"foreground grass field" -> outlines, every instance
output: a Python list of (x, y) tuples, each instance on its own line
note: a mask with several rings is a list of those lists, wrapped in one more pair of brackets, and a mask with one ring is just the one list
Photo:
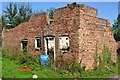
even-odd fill
[[(5, 78), (32, 78), (33, 73), (37, 75), (38, 75), (39, 78), (68, 78), (66, 77), (71, 78), (76, 78), (76, 77), (72, 75), (70, 77), (70, 73), (66, 74), (68, 73), (64, 74), (60, 74), (52, 70), (51, 68), (47, 67), (39, 67), (35, 70), (34, 70), (31, 72), (19, 70), (17, 69), (23, 67), (23, 65), (18, 65), (17, 62), (13, 61), (9, 60), (11, 59), (4, 58), (2, 64), (3, 68), (2, 66), (2, 76)], [(113, 68), (113, 66), (109, 71), (104, 69), (103, 70), (99, 70), (95, 71), (96, 70), (84, 71), (82, 77), (83, 78), (107, 78), (109, 77), (118, 75), (118, 70), (117, 66)], [(65, 75), (67, 76), (64, 76)]]
[(3, 58), (2, 66), (3, 64), (2, 71), (2, 76), (5, 78), (32, 78), (33, 73), (37, 75), (38, 75), (39, 78), (60, 78), (64, 77), (64, 76), (55, 72), (50, 69), (45, 67), (39, 68), (37, 69), (39, 70), (34, 70), (31, 72), (19, 70), (17, 69), (23, 67), (22, 65), (18, 65), (15, 61), (11, 61), (10, 59), (5, 58), (4, 60)]
[[(61, 67), (62, 68), (58, 68), (52, 65), (53, 66), (45, 66), (47, 67), (40, 66), (40, 62), (36, 62), (35, 63), (34, 58), (30, 57), (31, 56), (20, 55), (16, 54), (16, 52), (13, 54), (10, 52), (3, 51), (2, 54), (3, 54), (2, 61), (2, 77), (5, 78), (32, 78), (33, 73), (34, 74), (38, 75), (38, 78), (111, 78), (113, 76), (117, 76), (118, 74), (118, 64), (111, 64), (106, 67), (99, 67), (96, 69), (92, 70), (88, 70), (86, 71), (81, 68), (80, 67), (79, 65), (75, 65), (69, 69), (66, 65), (66, 69)], [(18, 69), (23, 67), (24, 66), (29, 66), (34, 71), (30, 72), (28, 71), (18, 70)], [(25, 58), (23, 57), (25, 56)], [(24, 62), (25, 61), (27, 62)]]

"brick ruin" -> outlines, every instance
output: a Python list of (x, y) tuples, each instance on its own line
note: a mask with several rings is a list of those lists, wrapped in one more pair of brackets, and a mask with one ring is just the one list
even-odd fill
[[(56, 9), (53, 15), (53, 21), (50, 20), (47, 13), (43, 13), (38, 15), (34, 15), (30, 18), (28, 22), (25, 22), (12, 29), (3, 29), (2, 34), (2, 47), (8, 49), (10, 49), (12, 47), (16, 48), (19, 50), (21, 50), (25, 44), (23, 44), (23, 42), (27, 41), (27, 51), (34, 55), (37, 55), (46, 54), (50, 51), (47, 49), (53, 49), (54, 54), (53, 52), (54, 59), (58, 65), (62, 65), (64, 63), (71, 64), (71, 62), (76, 61), (74, 62), (80, 63), (90, 69), (93, 68), (94, 64), (94, 56), (96, 48), (97, 48), (99, 56), (100, 58), (103, 49), (106, 45), (109, 49), (111, 53), (112, 59), (114, 61), (116, 61), (117, 56), (116, 54), (117, 44), (113, 37), (112, 28), (110, 24), (109, 20), (100, 18), (98, 18), (98, 13), (97, 9), (81, 4), (71, 3), (73, 4), (69, 4), (66, 6), (65, 7)], [(36, 48), (36, 40), (38, 43)]]

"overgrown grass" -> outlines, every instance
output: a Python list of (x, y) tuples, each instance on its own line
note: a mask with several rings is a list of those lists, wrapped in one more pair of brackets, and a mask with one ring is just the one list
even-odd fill
[(111, 63), (112, 65), (111, 54), (107, 46), (104, 46), (102, 53), (102, 61), (100, 65), (104, 66), (108, 66), (107, 65), (109, 66)]
[(2, 52), (0, 47), (0, 79), (2, 76)]
[(39, 58), (38, 60), (39, 56), (34, 56), (29, 53), (25, 52), (19, 52), (18, 50), (14, 49), (8, 51), (6, 50), (2, 50), (2, 56), (3, 58), (7, 58), (13, 61), (16, 61), (16, 63), (21, 65), (22, 64), (24, 66), (28, 66), (32, 68), (33, 69), (34, 69), (39, 66)]
[(2, 73), (2, 77), (7, 78), (32, 78), (33, 73), (39, 76), (37, 77), (40, 78), (61, 78), (64, 76), (62, 75), (61, 75), (46, 67), (39, 67), (35, 69), (31, 72), (26, 71), (18, 70), (18, 68), (22, 68), (23, 66), (24, 65), (20, 65), (16, 63), (18, 62), (14, 61), (9, 60), (11, 59), (5, 58), (4, 57), (3, 62), (2, 67), (3, 65), (2, 71), (3, 69)]
[[(16, 51), (18, 50), (9, 51), (9, 52), (5, 50), (2, 50), (3, 57), (2, 58), (2, 77), (7, 78), (32, 78), (33, 73), (39, 76), (37, 77), (40, 78), (105, 78), (113, 76), (118, 75), (118, 65), (116, 64), (110, 64), (109, 66), (105, 67), (99, 66), (101, 67), (99, 67), (95, 70), (96, 69), (92, 70), (89, 70), (85, 71), (85, 68), (81, 68), (80, 64), (76, 63), (72, 64), (69, 66), (63, 67), (59, 67), (59, 68), (54, 65), (55, 64), (51, 64), (48, 66), (40, 66), (40, 63), (38, 58), (36, 57), (38, 56), (32, 56), (28, 53), (23, 53)], [(28, 66), (34, 70), (31, 72), (26, 71), (18, 70), (18, 68), (22, 68), (24, 66)]]
[(100, 69), (94, 70), (89, 70), (84, 72), (83, 75), (84, 78), (112, 78), (113, 76), (117, 76), (118, 74), (118, 65), (114, 65), (116, 66), (112, 66)]
[(118, 58), (118, 73), (120, 76), (120, 49), (119, 47)]

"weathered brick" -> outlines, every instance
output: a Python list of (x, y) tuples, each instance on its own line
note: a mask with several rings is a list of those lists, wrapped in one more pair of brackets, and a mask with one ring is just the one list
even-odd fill
[[(109, 21), (105, 19), (98, 18), (98, 13), (97, 9), (81, 4), (72, 3), (74, 4), (69, 4), (66, 6), (65, 7), (56, 9), (56, 10), (53, 15), (52, 32), (51, 31), (48, 25), (50, 25), (49, 18), (47, 14), (45, 14), (45, 13), (34, 16), (31, 17), (28, 22), (22, 23), (14, 28), (12, 29), (3, 29), (2, 34), (2, 39), (3, 39), (2, 43), (2, 47), (4, 48), (11, 49), (9, 48), (14, 47), (18, 48), (19, 51), (21, 48), (20, 44), (22, 39), (28, 39), (28, 51), (33, 54), (35, 55), (39, 55), (44, 53), (44, 36), (45, 34), (48, 35), (53, 33), (55, 36), (55, 45), (56, 63), (61, 65), (68, 64), (66, 65), (72, 64), (71, 62), (75, 61), (79, 63), (82, 57), (82, 65), (87, 67), (89, 70), (89, 68), (93, 68), (94, 64), (94, 55), (96, 47), (96, 41), (98, 44), (97, 43), (98, 50), (98, 54), (101, 55), (101, 53), (104, 47), (104, 45), (108, 46), (112, 54), (112, 60), (115, 61), (116, 59), (116, 54), (117, 44), (114, 39), (111, 26)], [(64, 35), (65, 35), (68, 34), (70, 39), (70, 50), (66, 53), (65, 54), (60, 53), (59, 44), (59, 36)], [(39, 50), (35, 50), (35, 38), (37, 37), (41, 37), (41, 47)], [(62, 54), (63, 57), (61, 59), (60, 54)]]

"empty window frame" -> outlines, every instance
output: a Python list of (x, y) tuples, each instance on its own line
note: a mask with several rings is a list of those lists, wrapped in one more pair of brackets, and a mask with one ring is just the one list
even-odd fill
[(59, 46), (60, 50), (69, 50), (69, 36), (60, 36), (59, 39)]
[(21, 49), (23, 52), (27, 52), (28, 48), (28, 39), (23, 39), (21, 42)]
[(41, 47), (41, 38), (40, 37), (36, 37), (35, 40), (35, 48), (37, 49)]

